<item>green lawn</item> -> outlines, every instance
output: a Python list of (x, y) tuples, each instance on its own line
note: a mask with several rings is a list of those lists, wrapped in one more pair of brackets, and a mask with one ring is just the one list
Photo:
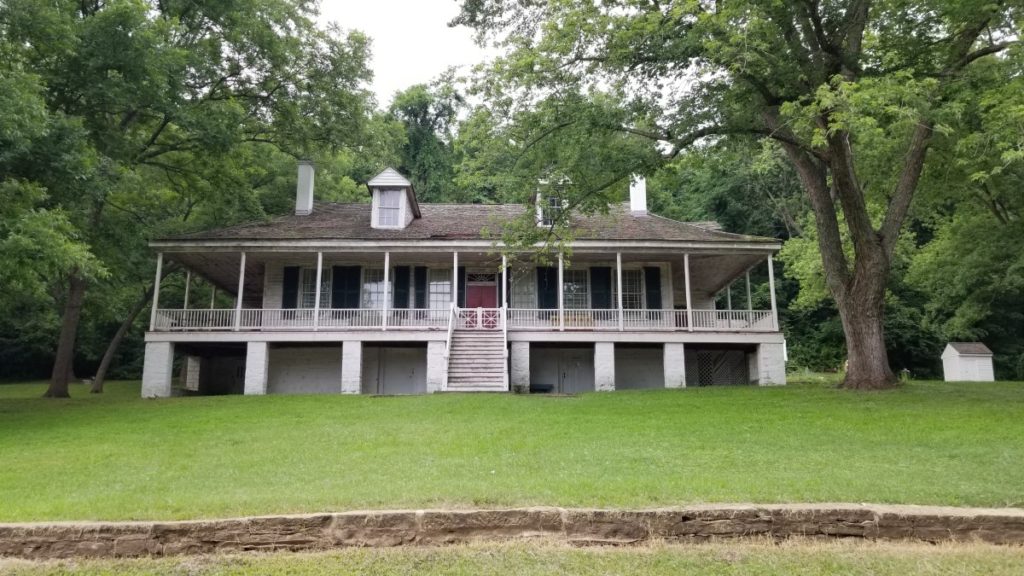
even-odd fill
[(1024, 383), (911, 383), (893, 392), (857, 393), (837, 390), (822, 382), (774, 388), (715, 388), (583, 394), (577, 397), (494, 395), (440, 395), (409, 397), (292, 396), (138, 399), (138, 382), (116, 382), (101, 396), (91, 396), (78, 384), (70, 401), (42, 399), (43, 384), (0, 385), (0, 521), (75, 519), (171, 519), (372, 508), (523, 505), (608, 506), (642, 507), (703, 502), (804, 502), (825, 501), (1006, 506), (1024, 505)]
[(116, 574), (147, 575), (243, 575), (248, 574), (329, 575), (372, 575), (395, 574), (414, 576), (435, 574), (472, 576), (494, 574), (518, 576), (642, 574), (646, 576), (674, 576), (679, 574), (785, 576), (866, 575), (874, 576), (955, 575), (1017, 576), (1024, 571), (1024, 548), (966, 544), (951, 545), (895, 544), (840, 541), (827, 543), (799, 541), (775, 545), (765, 542), (736, 542), (696, 545), (655, 545), (642, 547), (577, 549), (553, 544), (526, 543), (473, 545), (435, 548), (347, 549), (327, 553), (217, 556), (159, 559), (48, 562), (38, 563), (0, 559), (0, 572), (23, 576)]

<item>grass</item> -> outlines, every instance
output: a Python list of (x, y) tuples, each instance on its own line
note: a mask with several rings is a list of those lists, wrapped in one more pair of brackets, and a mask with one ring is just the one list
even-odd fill
[(941, 545), (795, 541), (777, 545), (762, 541), (684, 545), (658, 544), (631, 548), (577, 549), (555, 544), (520, 543), (486, 544), (437, 548), (353, 549), (325, 553), (215, 556), (161, 559), (64, 561), (35, 563), (0, 559), (0, 572), (25, 576), (65, 574), (193, 575), (287, 574), (292, 575), (400, 574), (410, 576), (435, 574), (476, 576), (482, 574), (505, 574), (514, 576), (643, 574), (647, 576), (698, 574), (714, 576), (735, 575), (821, 576), (835, 574), (885, 576), (974, 574), (1016, 576), (1024, 572), (1024, 548), (969, 544)]
[(42, 399), (43, 383), (0, 385), (0, 521), (115, 519), (174, 519), (373, 508), (530, 505), (641, 507), (706, 502), (861, 502), (997, 506), (1020, 506), (1024, 501), (1024, 389), (1021, 383), (969, 383), (912, 382), (896, 390), (878, 393), (849, 393), (819, 382), (772, 388), (713, 388), (584, 394), (577, 397), (494, 395), (440, 395), (409, 397), (323, 396), (204, 397), (141, 400), (137, 382), (115, 382), (99, 397), (76, 385), (71, 400)]

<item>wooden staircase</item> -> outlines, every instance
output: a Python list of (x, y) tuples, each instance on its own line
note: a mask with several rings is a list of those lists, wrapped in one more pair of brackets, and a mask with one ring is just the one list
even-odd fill
[(447, 390), (455, 392), (470, 391), (491, 391), (500, 392), (508, 390), (505, 338), (503, 331), (499, 329), (491, 330), (456, 328), (452, 333), (448, 361)]

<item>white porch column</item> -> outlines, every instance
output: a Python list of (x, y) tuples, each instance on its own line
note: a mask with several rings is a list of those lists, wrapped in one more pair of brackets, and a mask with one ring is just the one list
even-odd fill
[(502, 298), (501, 303), (501, 307), (507, 309), (508, 305), (508, 281), (507, 270), (508, 264), (507, 257), (504, 253), (502, 256), (501, 277), (501, 292)]
[(244, 395), (264, 395), (267, 393), (269, 364), (268, 345), (266, 342), (248, 342), (247, 347), (244, 382)]
[(559, 330), (564, 332), (564, 262), (563, 253), (559, 251), (558, 258), (558, 302), (559, 324)]
[(152, 331), (154, 330), (159, 302), (159, 296), (162, 273), (162, 263), (163, 259), (162, 252), (158, 252), (157, 257), (156, 275), (155, 275), (152, 307), (151, 311), (150, 326), (149, 330)]
[(314, 332), (318, 330), (320, 314), (321, 298), (322, 267), (323, 261), (323, 253), (318, 251), (317, 254), (317, 268), (316, 277), (315, 298), (314, 313), (313, 326)]
[(756, 352), (757, 360), (757, 382), (759, 386), (780, 385), (786, 385), (786, 375), (784, 355), (784, 343), (760, 343)]
[(595, 391), (615, 391), (615, 347), (613, 342), (596, 342), (594, 346), (594, 362), (595, 384)]
[(235, 320), (234, 325), (234, 330), (239, 330), (241, 323), (241, 315), (243, 300), (244, 280), (246, 261), (246, 252), (241, 252), (239, 273), (238, 286), (236, 300)]
[(453, 252), (453, 261), (452, 284), (452, 307), (458, 307), (458, 287), (459, 283), (458, 264), (458, 252)]
[(186, 279), (184, 297), (183, 309), (187, 310), (189, 306), (190, 287), (191, 281), (191, 271), (187, 269), (186, 274)]
[(622, 256), (621, 252), (616, 252), (616, 267), (617, 297), (618, 319), (618, 325), (619, 331), (624, 331), (623, 293), (622, 276)]
[(214, 308), (216, 296), (217, 288), (214, 284), (211, 287), (210, 308), (211, 310)]
[(727, 285), (726, 289), (727, 295), (726, 301), (727, 299), (727, 311), (732, 311), (731, 290), (732, 283), (731, 282)]
[(511, 344), (511, 386), (514, 393), (529, 393), (530, 379), (530, 342), (514, 341)]
[(390, 274), (390, 253), (386, 251), (384, 261), (384, 279), (382, 309), (382, 329), (387, 331), (387, 319), (389, 307), (389, 300), (390, 292), (389, 288)]
[(663, 351), (664, 378), (665, 388), (686, 388), (685, 358), (685, 347), (683, 343), (665, 343)]
[(357, 394), (361, 393), (362, 385), (362, 341), (344, 341), (342, 351), (341, 378), (341, 393), (346, 394)]
[(778, 331), (779, 327), (777, 312), (776, 298), (775, 291), (774, 272), (773, 259), (771, 254), (769, 254), (768, 259), (769, 284), (770, 286), (770, 296), (773, 330)]
[(441, 392), (444, 384), (444, 376), (447, 365), (446, 348), (446, 341), (435, 340), (427, 343), (426, 391), (426, 393)]
[(146, 342), (141, 391), (142, 398), (170, 397), (172, 390), (174, 344), (170, 342)]
[(684, 278), (686, 302), (687, 331), (693, 331), (693, 323), (692, 304), (690, 278), (689, 257), (689, 253), (684, 253)]
[(752, 304), (751, 289), (749, 269), (745, 272), (746, 292), (747, 310), (752, 312)]

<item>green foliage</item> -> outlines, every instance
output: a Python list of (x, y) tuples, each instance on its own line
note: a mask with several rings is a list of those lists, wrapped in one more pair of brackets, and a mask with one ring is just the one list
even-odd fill
[[(317, 157), (330, 167), (318, 178), (323, 198), (357, 198), (357, 186), (349, 177), (356, 147), (362, 146), (372, 102), (365, 85), (369, 78), (367, 37), (316, 26), (315, 6), (305, 0), (74, 1), (10, 0), (0, 5), (0, 186), (5, 201), (0, 206), (0, 266), (18, 272), (0, 277), (0, 300), (24, 302), (51, 337), (72, 276), (83, 277), (94, 290), (87, 293), (83, 316), (87, 330), (109, 335), (152, 278), (152, 260), (145, 243), (154, 236), (260, 218), (282, 209), (295, 190), (281, 174), (294, 178), (294, 157)], [(0, 319), (0, 337), (15, 342), (41, 342), (17, 319)], [(102, 354), (104, 337), (91, 333), (83, 338), (87, 360)]]

